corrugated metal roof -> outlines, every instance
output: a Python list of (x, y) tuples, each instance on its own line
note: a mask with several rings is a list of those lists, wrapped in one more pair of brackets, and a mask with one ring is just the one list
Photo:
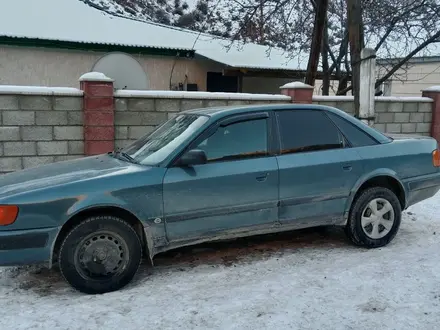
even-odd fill
[(0, 36), (86, 43), (139, 47), (186, 50), (194, 49), (197, 54), (232, 67), (241, 68), (247, 68), (293, 70), (305, 69), (308, 59), (303, 55), (290, 60), (283, 51), (276, 49), (268, 51), (267, 47), (254, 44), (239, 45), (230, 47), (230, 42), (224, 39), (192, 31), (169, 27), (162, 25), (114, 16), (91, 7), (78, 0), (13, 0), (2, 4), (0, 12)]
[(230, 48), (231, 42), (227, 40), (223, 40), (219, 39), (215, 40), (204, 36), (202, 40), (195, 45), (196, 53), (205, 57), (232, 67), (254, 69), (268, 69), (277, 70), (281, 69), (298, 70), (305, 70), (307, 66), (308, 54), (295, 55), (293, 58), (288, 58), (286, 53), (281, 50), (250, 43), (242, 44), (235, 44)]

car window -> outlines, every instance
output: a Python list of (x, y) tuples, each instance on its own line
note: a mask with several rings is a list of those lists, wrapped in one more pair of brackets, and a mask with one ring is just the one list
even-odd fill
[(348, 140), (353, 147), (359, 147), (366, 146), (375, 145), (378, 143), (374, 139), (360, 129), (356, 127), (352, 124), (343, 118), (335, 114), (328, 112), (329, 117), (333, 120), (338, 127)]
[(307, 110), (294, 110), (292, 111), (281, 111), (277, 112), (277, 116), (280, 130), (281, 148), (281, 153), (285, 154), (301, 152), (307, 152), (332, 149), (343, 148), (343, 138), (333, 122), (321, 111)]
[(197, 146), (196, 148), (205, 151), (208, 161), (212, 162), (215, 161), (239, 159), (264, 156), (268, 154), (267, 129), (267, 119), (259, 119), (235, 123), (224, 127), (219, 127), (216, 132)]

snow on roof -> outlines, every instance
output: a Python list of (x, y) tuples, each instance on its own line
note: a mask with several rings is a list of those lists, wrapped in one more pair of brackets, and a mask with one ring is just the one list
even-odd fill
[(254, 69), (271, 69), (276, 70), (280, 69), (297, 70), (306, 70), (308, 58), (308, 54), (295, 54), (293, 58), (288, 56), (283, 50), (271, 48), (270, 50), (268, 47), (251, 43), (241, 44), (236, 43), (231, 47), (231, 41), (222, 39), (213, 39), (213, 37), (202, 36), (195, 45), (196, 54), (201, 55), (215, 61), (232, 67)]
[(268, 49), (267, 47), (254, 44), (234, 45), (230, 48), (230, 41), (214, 36), (148, 22), (114, 16), (89, 6), (78, 0), (15, 0), (4, 3), (0, 12), (0, 36), (59, 41), (127, 46), (183, 50), (195, 50), (196, 54), (224, 64), (231, 67), (269, 69), (294, 70), (305, 70), (307, 63), (307, 59), (305, 55), (289, 59), (283, 51), (278, 49)]

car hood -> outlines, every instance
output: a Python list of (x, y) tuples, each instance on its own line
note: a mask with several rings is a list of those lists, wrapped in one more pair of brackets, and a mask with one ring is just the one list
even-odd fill
[(109, 155), (103, 155), (99, 156), (87, 157), (79, 159), (55, 163), (25, 170), (18, 171), (0, 176), (0, 198), (16, 194), (42, 189), (74, 182), (86, 180), (116, 173), (116, 172), (125, 171), (138, 166), (115, 158)]

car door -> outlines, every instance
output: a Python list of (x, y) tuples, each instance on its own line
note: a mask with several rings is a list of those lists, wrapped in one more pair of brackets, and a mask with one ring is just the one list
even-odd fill
[(167, 170), (164, 179), (163, 187), (164, 209), (168, 240), (172, 241), (192, 240), (222, 234), (228, 235), (242, 231), (251, 231), (277, 223), (278, 211), (278, 166), (276, 158), (271, 151), (272, 147), (272, 126), (269, 114), (264, 112), (233, 116), (217, 123), (190, 145), (186, 150), (201, 149), (207, 154), (207, 163), (190, 167), (172, 167)]
[(280, 141), (280, 150), (278, 160), (280, 171), (280, 200), (279, 219), (282, 224), (302, 227), (331, 224), (342, 220), (347, 200), (352, 188), (362, 172), (362, 165), (360, 157), (354, 148), (349, 148), (344, 137), (333, 122), (323, 110), (297, 109), (299, 110), (284, 110), (276, 112)]

